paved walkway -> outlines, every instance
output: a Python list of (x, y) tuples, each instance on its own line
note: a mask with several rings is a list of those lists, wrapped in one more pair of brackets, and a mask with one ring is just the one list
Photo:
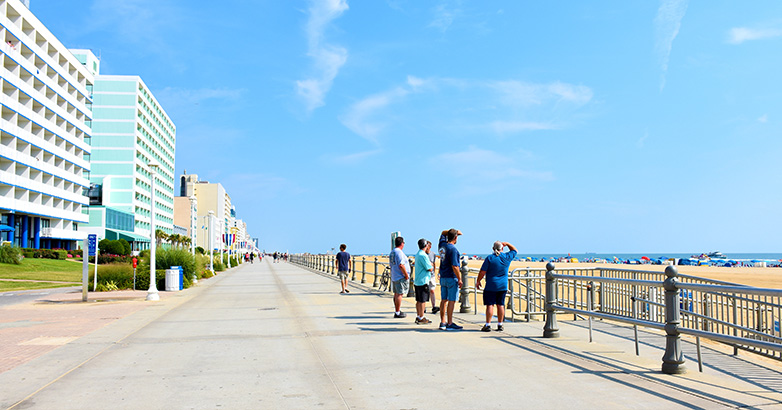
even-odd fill
[[(561, 339), (541, 339), (542, 322), (506, 324), (506, 332), (480, 333), (480, 315), (458, 315), (465, 330), (444, 332), (431, 325), (415, 326), (412, 313), (407, 319), (392, 319), (390, 297), (352, 284), (352, 293), (340, 296), (337, 280), (285, 263), (273, 264), (267, 260), (231, 270), (183, 292), (164, 293), (161, 302), (127, 301), (23, 305), (0, 309), (0, 343), (5, 343), (7, 335), (42, 326), (21, 314), (8, 322), (7, 309), (28, 309), (28, 317), (37, 317), (40, 308), (50, 313), (71, 307), (85, 309), (72, 314), (74, 322), (91, 309), (103, 311), (89, 321), (100, 323), (94, 331), (0, 373), (0, 409), (140, 409), (289, 409), (435, 409), (512, 408), (661, 409), (782, 408), (782, 367), (776, 362), (759, 360), (747, 354), (735, 357), (706, 348), (706, 372), (697, 373), (697, 363), (688, 362), (690, 373), (679, 377), (660, 374), (661, 336), (643, 332), (641, 355), (636, 358), (627, 328), (598, 323), (595, 343), (586, 343), (585, 322), (560, 322)], [(56, 326), (38, 331), (38, 337), (64, 337)], [(405, 311), (413, 313), (413, 304), (406, 298)], [(112, 320), (102, 323), (94, 318), (102, 316)], [(117, 316), (105, 316), (114, 308)]]

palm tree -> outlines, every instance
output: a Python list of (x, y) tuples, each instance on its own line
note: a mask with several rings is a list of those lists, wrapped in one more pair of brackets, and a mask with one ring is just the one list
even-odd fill
[(169, 236), (162, 230), (161, 229), (157, 229), (155, 233), (156, 240), (157, 244), (157, 248), (161, 246), (162, 241), (167, 240)]
[(181, 242), (181, 236), (178, 234), (172, 234), (168, 236), (168, 240), (171, 245), (173, 245), (174, 248), (177, 248), (179, 243)]

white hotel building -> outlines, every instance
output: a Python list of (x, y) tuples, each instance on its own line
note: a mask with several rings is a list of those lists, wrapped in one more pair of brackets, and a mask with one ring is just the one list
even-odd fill
[(79, 225), (88, 221), (88, 215), (82, 211), (89, 205), (83, 190), (89, 186), (92, 115), (93, 71), (97, 71), (97, 58), (88, 52), (89, 64), (85, 66), (18, 0), (0, 0), (0, 89), (0, 216), (0, 242), (9, 241), (19, 246), (31, 248), (52, 248), (75, 249), (77, 240), (83, 239), (85, 234), (78, 231)]

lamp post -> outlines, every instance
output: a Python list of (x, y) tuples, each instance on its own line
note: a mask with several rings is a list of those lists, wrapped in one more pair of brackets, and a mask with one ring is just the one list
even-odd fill
[(208, 241), (210, 260), (210, 270), (214, 275), (213, 254), (213, 248), (214, 250), (213, 241), (213, 236), (214, 236), (213, 232), (212, 220), (214, 215), (214, 211), (210, 210), (208, 213)]
[(150, 207), (151, 211), (150, 224), (151, 241), (150, 242), (150, 280), (148, 292), (146, 299), (148, 301), (157, 301), (160, 299), (156, 285), (156, 243), (155, 202), (155, 178), (159, 164), (150, 161), (148, 164), (150, 175), (150, 194), (151, 200)]
[[(197, 208), (196, 210), (197, 203), (197, 199), (195, 195), (189, 197), (191, 205), (191, 226), (190, 230), (191, 248), (191, 253), (195, 261), (195, 245), (196, 239), (197, 217)], [(197, 283), (197, 273), (194, 271), (192, 283)]]

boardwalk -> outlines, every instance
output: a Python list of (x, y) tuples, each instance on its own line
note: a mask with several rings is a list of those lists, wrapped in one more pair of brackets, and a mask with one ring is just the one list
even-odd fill
[[(700, 375), (695, 362), (688, 362), (689, 374), (671, 377), (659, 373), (662, 338), (645, 332), (640, 357), (636, 357), (626, 329), (600, 323), (594, 344), (587, 343), (584, 322), (561, 322), (562, 339), (541, 339), (542, 322), (506, 324), (506, 332), (480, 333), (480, 316), (459, 315), (464, 331), (442, 332), (434, 325), (415, 326), (412, 300), (406, 299), (403, 306), (409, 314), (408, 319), (392, 319), (390, 297), (354, 286), (350, 294), (340, 295), (337, 280), (285, 263), (273, 264), (267, 261), (242, 266), (183, 292), (168, 295), (159, 302), (116, 302), (143, 305), (137, 311), (0, 375), (0, 409), (279, 409), (375, 409), (580, 408), (589, 409), (740, 408), (782, 408), (782, 366), (743, 355), (736, 358), (707, 348), (705, 356), (708, 368)], [(0, 327), (0, 336), (17, 328), (12, 325)]]

